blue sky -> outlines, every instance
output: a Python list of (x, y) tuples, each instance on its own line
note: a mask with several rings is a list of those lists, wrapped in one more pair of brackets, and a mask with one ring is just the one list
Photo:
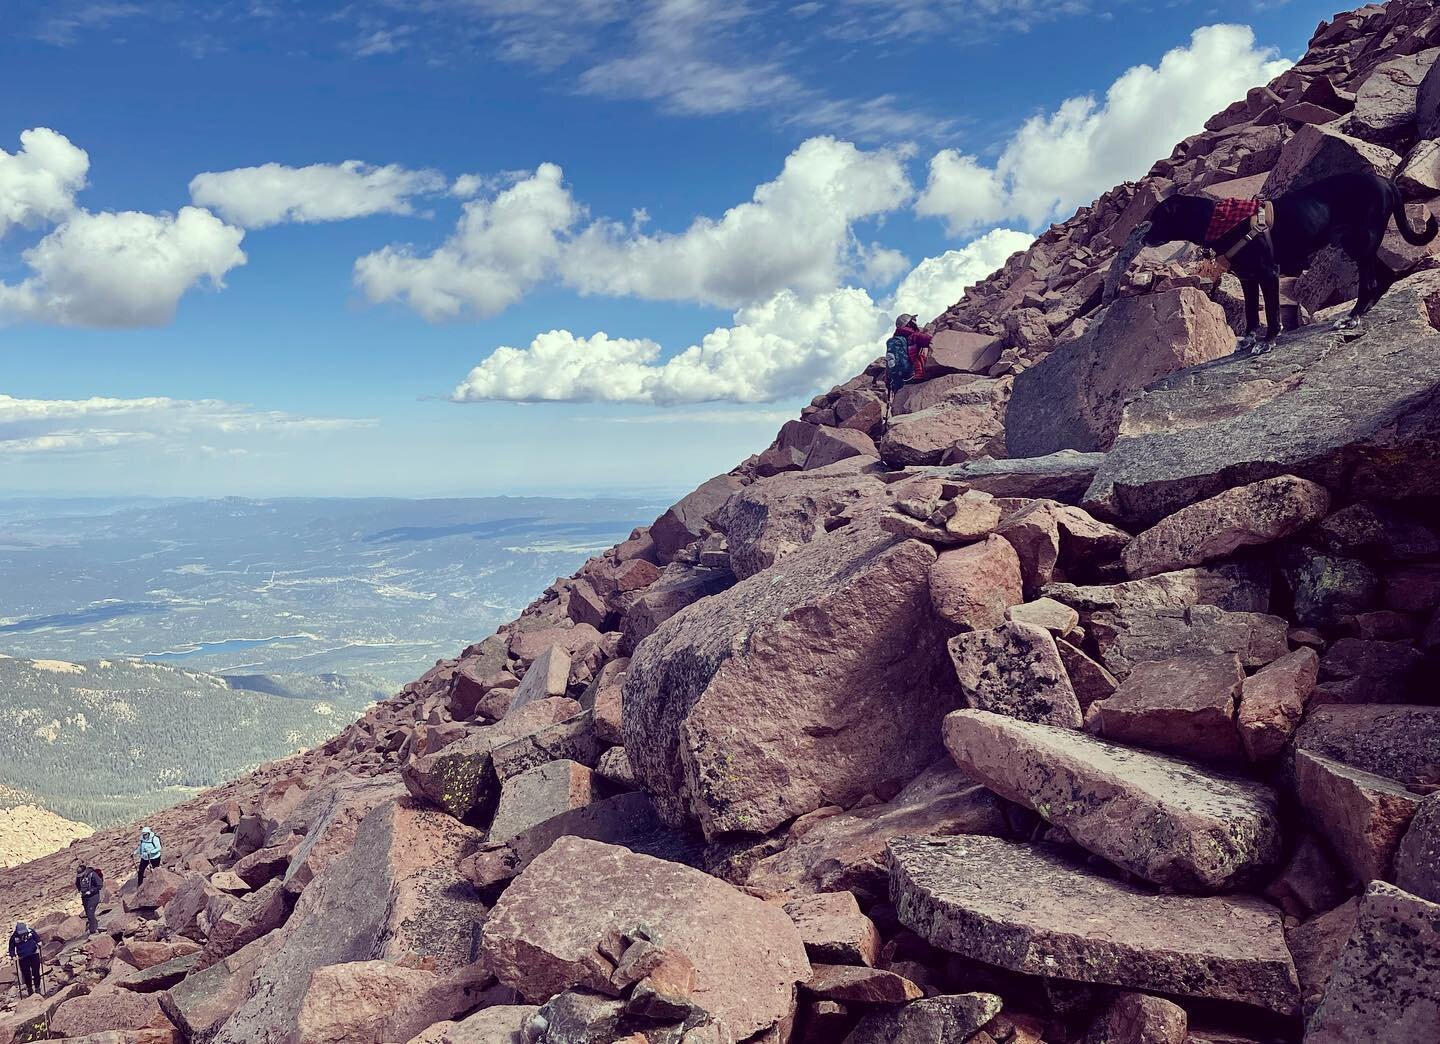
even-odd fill
[(0, 0), (0, 405), (0, 489), (24, 493), (304, 495), (658, 492), (683, 489), (763, 448), (785, 415), (871, 358), (895, 309), (934, 314), (1043, 227), (1123, 178), (1137, 176), (1214, 111), (1295, 59), (1334, 1), (1113, 3), (970, 0), (831, 0), (821, 3), (694, 0), (366, 0), (349, 3)]

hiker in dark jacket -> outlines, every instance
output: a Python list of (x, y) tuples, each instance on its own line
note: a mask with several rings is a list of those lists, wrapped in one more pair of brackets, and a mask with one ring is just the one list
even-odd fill
[(910, 314), (902, 314), (897, 318), (895, 333), (891, 336), (900, 336), (906, 339), (908, 346), (908, 353), (912, 371), (911, 382), (918, 382), (924, 380), (924, 362), (932, 341), (932, 335), (919, 328), (916, 315)]
[(77, 869), (75, 884), (80, 895), (87, 922), (87, 930), (91, 935), (100, 931), (96, 915), (104, 885), (103, 874), (96, 868), (88, 867), (82, 863)]
[(160, 863), (161, 849), (161, 840), (148, 826), (142, 828), (140, 840), (136, 850), (136, 854), (138, 861), (138, 879), (137, 886), (143, 883), (147, 868), (158, 867)]
[(25, 996), (41, 993), (41, 942), (37, 934), (24, 921), (16, 924), (9, 942), (9, 956), (18, 962), (20, 975), (20, 984)]

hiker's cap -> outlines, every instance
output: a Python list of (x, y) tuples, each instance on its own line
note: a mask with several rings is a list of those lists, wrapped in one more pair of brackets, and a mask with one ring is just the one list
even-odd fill
[(916, 321), (916, 315), (905, 313), (897, 317), (896, 322), (896, 326), (902, 326), (914, 321)]

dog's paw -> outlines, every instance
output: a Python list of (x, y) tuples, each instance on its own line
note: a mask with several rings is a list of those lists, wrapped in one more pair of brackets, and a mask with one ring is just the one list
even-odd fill
[(1332, 325), (1332, 330), (1346, 330), (1353, 329), (1359, 325), (1359, 320), (1354, 317), (1348, 315), (1339, 318)]

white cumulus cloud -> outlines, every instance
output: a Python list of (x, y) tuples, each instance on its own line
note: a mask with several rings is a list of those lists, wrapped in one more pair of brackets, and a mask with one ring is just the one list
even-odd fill
[[(876, 286), (892, 282), (909, 266), (901, 253), (856, 239), (855, 224), (898, 210), (914, 197), (901, 150), (864, 150), (835, 138), (819, 137), (802, 142), (787, 158), (779, 175), (716, 219), (703, 215), (679, 232), (646, 232), (643, 212), (629, 225), (601, 219), (579, 227), (586, 211), (564, 183), (562, 168), (547, 162), (492, 197), (469, 199), (454, 232), (430, 254), (394, 245), (360, 258), (355, 265), (356, 284), (372, 302), (400, 300), (431, 321), (490, 316), (504, 310), (540, 281), (551, 279), (584, 293), (691, 302), (737, 308), (786, 290), (812, 296), (858, 274)], [(485, 191), (483, 180), (467, 174), (450, 186), (452, 194), (469, 195)]]
[(275, 163), (196, 175), (189, 184), (192, 202), (217, 212), (226, 220), (251, 230), (287, 222), (308, 223), (346, 220), (380, 213), (411, 214), (415, 197), (446, 191), (447, 180), (436, 171), (412, 170), (397, 165), (373, 166), (354, 159), (336, 164), (314, 164), (298, 168)]
[(916, 314), (924, 322), (936, 316), (961, 299), (966, 288), (980, 281), (1000, 267), (1013, 254), (1028, 248), (1035, 238), (1028, 233), (1002, 228), (989, 231), (964, 247), (921, 262), (901, 281), (894, 295), (895, 311)]
[(69, 142), (68, 138), (48, 128), (38, 127), (20, 133), (20, 148), (13, 154), (0, 148), (0, 237), (15, 225), (27, 227), (59, 221), (75, 209), (75, 194), (84, 187), (89, 165), (88, 153)]
[(803, 295), (787, 289), (735, 312), (732, 325), (713, 330), (698, 342), (665, 361), (661, 346), (653, 340), (612, 337), (602, 332), (586, 338), (561, 329), (539, 335), (526, 348), (499, 347), (455, 388), (451, 397), (457, 402), (506, 401), (618, 402), (664, 406), (715, 401), (755, 404), (805, 396), (851, 377), (879, 354), (897, 309), (914, 311), (929, 319), (959, 298), (964, 287), (984, 277), (1014, 251), (1029, 244), (1029, 234), (997, 229), (963, 248), (922, 263), (902, 281), (894, 297), (877, 302), (865, 289), (847, 287)]
[(547, 162), (491, 199), (475, 199), (466, 203), (455, 232), (434, 252), (422, 255), (407, 247), (390, 246), (360, 258), (355, 265), (355, 281), (372, 302), (402, 300), (425, 318), (434, 322), (467, 316), (484, 317), (503, 311), (551, 271), (562, 250), (561, 236), (573, 226), (583, 212), (563, 183), (563, 170)]
[(1219, 24), (1196, 29), (1188, 45), (1168, 51), (1157, 66), (1135, 65), (1108, 87), (1103, 103), (1090, 95), (1067, 99), (1052, 113), (1031, 118), (1010, 138), (993, 167), (957, 150), (943, 150), (931, 160), (928, 183), (916, 206), (918, 213), (942, 218), (956, 235), (1002, 220), (1019, 220), (1034, 228), (1084, 203), (1119, 182), (1141, 176), (1157, 156), (1167, 155), (1177, 141), (1201, 130), (1207, 118), (1247, 90), (1278, 75), (1291, 65), (1270, 48), (1258, 47), (1250, 27)]
[(173, 318), (180, 296), (202, 280), (219, 287), (226, 273), (247, 260), (240, 246), (244, 234), (203, 209), (185, 206), (175, 215), (132, 212), (75, 213), (21, 255), (31, 274), (18, 284), (0, 284), (0, 320), (20, 320), (78, 326), (133, 327), (164, 324)]
[[(913, 193), (900, 153), (887, 150), (863, 151), (851, 143), (818, 136), (804, 142), (788, 156), (779, 177), (756, 188), (753, 199), (729, 209), (720, 219), (698, 218), (683, 233), (650, 235), (610, 222), (594, 222), (571, 242), (562, 255), (561, 272), (565, 282), (585, 293), (600, 293), (738, 307), (786, 288), (803, 294), (833, 287), (866, 259), (850, 232), (856, 221), (893, 211), (907, 203)], [(893, 279), (893, 255), (881, 254)]]

